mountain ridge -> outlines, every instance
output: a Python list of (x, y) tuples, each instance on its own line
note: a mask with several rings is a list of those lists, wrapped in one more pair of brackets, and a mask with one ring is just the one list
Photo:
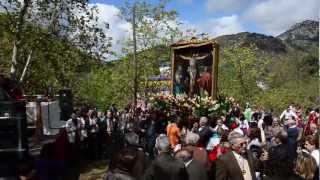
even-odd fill
[(292, 26), (286, 31), (282, 33), (277, 36), (272, 36), (258, 33), (248, 32), (242, 32), (235, 34), (218, 36), (214, 39), (221, 45), (222, 49), (226, 48), (237, 47), (247, 47), (254, 46), (256, 51), (266, 53), (272, 55), (276, 55), (291, 54), (292, 52), (299, 51), (309, 53), (316, 53), (316, 51), (319, 47), (319, 22), (311, 20), (305, 20)]

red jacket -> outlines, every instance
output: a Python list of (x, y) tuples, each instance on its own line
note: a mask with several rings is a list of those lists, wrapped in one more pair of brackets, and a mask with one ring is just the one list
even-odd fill
[(209, 151), (208, 157), (210, 162), (212, 162), (216, 160), (217, 160), (220, 155), (225, 154), (228, 152), (229, 152), (229, 148), (224, 147), (219, 144), (220, 145), (215, 146), (213, 150), (210, 153)]

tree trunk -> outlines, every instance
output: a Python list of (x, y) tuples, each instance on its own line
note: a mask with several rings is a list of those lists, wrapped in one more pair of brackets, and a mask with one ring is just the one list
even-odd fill
[(27, 61), (24, 68), (21, 76), (20, 79), (19, 83), (22, 83), (26, 73), (28, 67), (31, 59), (32, 53), (32, 49), (30, 53), (29, 53)]
[(17, 45), (16, 41), (14, 41), (13, 48), (12, 58), (11, 63), (11, 70), (10, 68), (11, 79), (16, 79), (16, 75), (17, 61), (17, 57), (16, 59), (17, 55)]
[(132, 20), (133, 36), (133, 46), (134, 50), (133, 54), (134, 70), (134, 101), (135, 109), (137, 106), (137, 98), (138, 88), (138, 84), (137, 73), (138, 69), (137, 56), (136, 58), (137, 53), (136, 50), (137, 52), (136, 41), (136, 24), (135, 20), (136, 16), (135, 11), (136, 11), (136, 7), (134, 4), (133, 9)]
[(22, 30), (25, 20), (25, 18), (24, 18), (27, 13), (27, 9), (28, 9), (31, 3), (31, 0), (24, 0), (24, 3), (19, 14), (17, 25), (14, 42), (13, 49), (12, 58), (11, 62), (12, 62), (10, 71), (11, 79), (16, 80), (17, 80), (17, 70), (18, 60), (17, 62), (18, 53), (21, 41), (21, 36)]

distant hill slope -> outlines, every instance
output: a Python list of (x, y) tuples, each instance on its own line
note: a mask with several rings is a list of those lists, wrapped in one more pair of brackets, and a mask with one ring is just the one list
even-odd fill
[(315, 21), (307, 20), (300, 23), (293, 25), (290, 29), (283, 33), (278, 36), (277, 37), (289, 44), (297, 49), (305, 51), (312, 52), (318, 49), (319, 45), (319, 22)]
[(249, 47), (252, 45), (256, 46), (256, 50), (263, 51), (269, 53), (277, 53), (275, 54), (281, 53), (285, 53), (286, 51), (286, 46), (282, 40), (274, 37), (256, 33), (244, 32), (236, 34), (220, 36), (216, 38), (217, 42), (219, 43), (222, 48), (239, 47)]
[(231, 35), (226, 35), (220, 36), (216, 38), (217, 42), (221, 45), (222, 48), (235, 47), (248, 47), (252, 45), (256, 47), (256, 52), (263, 52), (267, 54), (274, 55), (288, 55), (292, 53), (297, 51), (307, 53), (317, 53), (317, 49), (319, 48), (319, 22), (315, 21), (307, 20), (300, 23), (295, 24), (288, 30), (276, 37), (256, 33), (244, 32)]
[[(220, 44), (219, 80), (219, 91), (229, 96), (236, 97), (245, 101), (253, 101), (249, 103), (262, 105), (264, 107), (269, 107), (274, 109), (276, 113), (280, 113), (289, 104), (296, 103), (304, 107), (318, 107), (320, 102), (319, 91), (319, 42), (319, 22), (307, 20), (296, 24), (291, 27), (286, 31), (277, 36), (271, 36), (255, 33), (245, 32), (229, 35), (220, 36), (214, 39)], [(242, 55), (241, 47), (252, 47), (256, 55), (253, 59)], [(223, 51), (226, 49), (236, 47), (231, 51)], [(233, 61), (244, 61), (242, 68), (240, 63)], [(246, 66), (249, 62), (251, 67)], [(231, 53), (240, 53), (238, 54), (229, 54)]]
[(319, 22), (315, 21), (307, 20), (300, 23), (298, 23), (292, 26), (290, 29), (283, 33), (278, 36), (276, 36), (282, 40), (302, 41), (309, 42), (318, 42), (319, 38)]

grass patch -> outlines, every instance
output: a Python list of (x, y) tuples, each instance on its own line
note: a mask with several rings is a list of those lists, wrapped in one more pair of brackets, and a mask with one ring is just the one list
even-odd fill
[(102, 180), (104, 177), (108, 168), (108, 161), (104, 160), (103, 161), (99, 161), (91, 163), (84, 167), (80, 174), (80, 180)]

